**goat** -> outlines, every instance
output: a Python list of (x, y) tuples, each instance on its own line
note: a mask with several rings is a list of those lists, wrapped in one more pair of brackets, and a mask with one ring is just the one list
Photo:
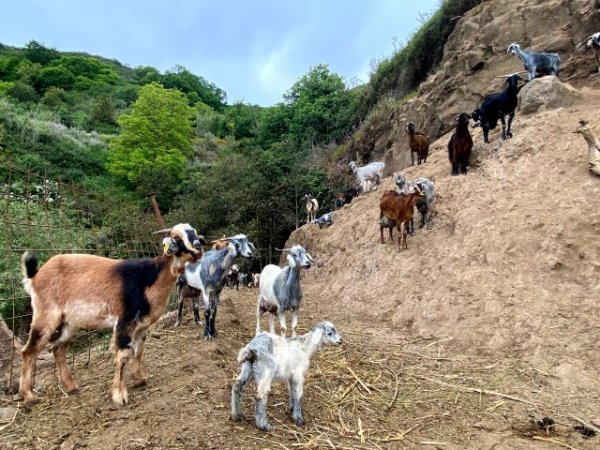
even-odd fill
[[(420, 198), (415, 205), (421, 216), (420, 228), (429, 227), (433, 210), (433, 205), (435, 201), (435, 187), (433, 182), (427, 178), (421, 177), (411, 181), (406, 180), (406, 179), (402, 173), (395, 172), (393, 175), (393, 179), (402, 195), (406, 195), (415, 191), (415, 186), (418, 186), (421, 192), (425, 194), (425, 198)], [(411, 219), (408, 232), (412, 235), (414, 232), (414, 221)]]
[(303, 297), (303, 293), (300, 284), (300, 269), (310, 269), (313, 259), (302, 246), (296, 245), (289, 249), (282, 250), (289, 251), (287, 257), (288, 265), (284, 268), (271, 264), (267, 265), (262, 271), (260, 277), (260, 288), (257, 303), (257, 319), (256, 334), (260, 333), (260, 317), (265, 312), (269, 312), (269, 331), (274, 334), (274, 315), (278, 314), (281, 335), (285, 337), (287, 329), (285, 313), (291, 310), (292, 337), (296, 336), (298, 310)]
[(524, 67), (528, 74), (528, 80), (531, 81), (539, 75), (543, 76), (548, 75), (552, 75), (559, 76), (561, 59), (556, 53), (535, 52), (522, 50), (518, 42), (512, 42), (507, 49), (507, 53), (519, 57), (523, 63)]
[(315, 223), (319, 225), (319, 229), (322, 229), (323, 226), (330, 227), (333, 223), (333, 216), (332, 211), (321, 216), (315, 220)]
[(335, 194), (334, 197), (335, 198), (334, 203), (335, 209), (338, 209), (347, 204), (349, 204), (352, 202), (353, 198), (358, 196), (359, 192), (357, 188), (351, 187), (342, 192)]
[(225, 236), (222, 237), (222, 238), (211, 242), (212, 244), (211, 250), (220, 250), (227, 247), (229, 241), (225, 240)]
[(304, 422), (301, 403), (303, 398), (304, 378), (310, 364), (310, 359), (314, 353), (329, 345), (340, 345), (342, 340), (333, 323), (325, 321), (318, 324), (309, 332), (301, 336), (287, 339), (270, 333), (263, 332), (258, 334), (244, 347), (240, 350), (237, 360), (241, 367), (240, 373), (232, 387), (231, 396), (231, 412), (233, 420), (243, 420), (242, 397), (243, 393), (252, 378), (256, 382), (255, 424), (261, 431), (271, 431), (272, 428), (267, 419), (266, 409), (271, 388), (273, 382), (280, 381), (287, 382), (289, 392), (288, 411), (292, 413), (292, 418), (297, 426), (302, 426)]
[(146, 330), (162, 316), (166, 308), (170, 291), (185, 263), (201, 257), (203, 240), (189, 224), (178, 224), (172, 228), (156, 232), (169, 233), (163, 240), (163, 254), (152, 259), (117, 260), (87, 254), (68, 254), (52, 256), (39, 270), (37, 258), (33, 253), (25, 252), (22, 258), (23, 281), (25, 289), (31, 297), (33, 316), (28, 340), (22, 351), (23, 362), (19, 390), (25, 402), (35, 402), (39, 399), (32, 393), (33, 379), (37, 356), (47, 343), (51, 344), (58, 372), (58, 378), (67, 393), (77, 392), (78, 388), (66, 362), (68, 345), (77, 330), (113, 328), (116, 368), (112, 386), (112, 400), (115, 405), (122, 406), (128, 403), (128, 395), (124, 382), (124, 370), (128, 361), (132, 359), (134, 387), (147, 383), (140, 366)]
[(211, 340), (216, 334), (215, 320), (219, 301), (219, 296), (223, 288), (225, 276), (234, 263), (234, 260), (239, 256), (249, 259), (252, 258), (255, 248), (245, 235), (239, 234), (232, 237), (228, 237), (223, 240), (228, 240), (228, 246), (223, 249), (206, 252), (200, 260), (186, 265), (184, 274), (187, 284), (201, 291), (204, 300), (205, 316), (205, 323), (204, 336), (206, 340)]
[(455, 119), (457, 123), (455, 130), (448, 143), (448, 154), (451, 165), (451, 172), (453, 176), (457, 176), (460, 168), (462, 173), (466, 175), (472, 148), (473, 146), (473, 141), (468, 128), (470, 116), (464, 112), (456, 116)]
[(396, 226), (396, 225), (395, 221), (384, 216), (382, 217), (381, 217), (379, 221), (381, 238), (382, 239), (382, 243), (384, 243), (383, 233), (383, 229), (386, 228), (389, 230), (390, 240), (393, 244), (393, 230)]
[(305, 194), (303, 198), (305, 200), (305, 204), (307, 212), (307, 218), (306, 223), (314, 223), (317, 212), (319, 208), (319, 202), (309, 194)]
[(255, 288), (259, 287), (260, 281), (260, 274), (258, 273), (254, 273), (252, 277), (252, 283)]
[[(406, 234), (406, 224), (412, 220), (414, 211), (414, 206), (419, 199), (425, 196), (416, 185), (413, 192), (406, 195), (402, 195), (395, 191), (391, 190), (384, 191), (380, 200), (380, 221), (384, 216), (395, 221), (397, 230), (399, 231), (398, 246), (399, 251), (403, 248), (407, 249)], [(380, 227), (381, 244), (384, 244), (383, 232), (383, 228)]]
[(404, 129), (409, 136), (409, 145), (411, 152), (411, 165), (414, 165), (414, 153), (417, 153), (417, 164), (419, 165), (426, 162), (428, 156), (430, 141), (423, 133), (416, 131), (415, 123), (409, 122)]
[(358, 167), (354, 161), (349, 162), (349, 168), (354, 175), (359, 185), (366, 194), (374, 186), (376, 191), (383, 177), (383, 172), (386, 165), (382, 162), (374, 162), (362, 167)]
[[(511, 126), (514, 116), (517, 103), (517, 95), (520, 89), (518, 84), (521, 79), (518, 74), (503, 76), (507, 78), (505, 89), (499, 93), (494, 93), (486, 96), (481, 104), (471, 115), (474, 121), (479, 123), (483, 130), (484, 142), (489, 143), (488, 135), (490, 130), (495, 128), (499, 118), (502, 124), (502, 139), (512, 138)], [(505, 118), (508, 115), (508, 127), (506, 127)]]
[(238, 275), (238, 284), (242, 286), (243, 287), (248, 287), (247, 284), (247, 274), (243, 272), (239, 272)]
[(588, 126), (589, 124), (587, 120), (582, 118), (579, 121), (580, 126), (572, 133), (581, 134), (587, 143), (589, 148), (589, 169), (592, 174), (600, 176), (600, 141), (591, 128)]
[(196, 325), (200, 325), (200, 322), (198, 300), (201, 293), (199, 290), (192, 287), (187, 284), (184, 277), (180, 275), (177, 279), (176, 285), (178, 314), (174, 326), (177, 327), (181, 325), (183, 312), (183, 303), (186, 298), (191, 298), (192, 302), (194, 318)]
[(227, 273), (226, 276), (225, 280), (225, 284), (229, 287), (233, 289), (235, 287), (239, 292), (239, 280), (238, 276), (239, 274), (239, 268), (237, 264), (233, 264)]
[(593, 52), (598, 65), (598, 70), (600, 73), (600, 31), (589, 36), (575, 47), (579, 50), (585, 49), (586, 50), (592, 48)]

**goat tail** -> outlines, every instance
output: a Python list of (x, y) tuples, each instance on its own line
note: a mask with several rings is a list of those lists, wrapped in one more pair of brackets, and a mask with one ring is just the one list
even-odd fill
[(237, 360), (238, 363), (241, 364), (247, 361), (249, 362), (253, 362), (256, 358), (256, 351), (246, 346), (240, 350)]
[(21, 267), (23, 275), (28, 279), (32, 279), (36, 275), (38, 271), (38, 259), (36, 254), (32, 252), (26, 251), (28, 252), (23, 253), (21, 260)]
[(29, 295), (32, 295), (32, 280), (38, 272), (38, 259), (36, 254), (28, 251), (23, 254), (21, 260), (21, 268), (23, 275), (23, 281), (24, 287), (26, 291)]

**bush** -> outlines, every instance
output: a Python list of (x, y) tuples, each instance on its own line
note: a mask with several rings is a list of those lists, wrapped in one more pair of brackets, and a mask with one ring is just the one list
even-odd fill
[(26, 83), (21, 81), (16, 81), (7, 91), (8, 95), (20, 102), (36, 102), (39, 98), (39, 96), (35, 89), (30, 85)]

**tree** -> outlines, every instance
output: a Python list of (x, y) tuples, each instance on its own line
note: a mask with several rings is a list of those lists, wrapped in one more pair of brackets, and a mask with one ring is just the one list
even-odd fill
[(330, 72), (326, 65), (321, 64), (310, 69), (308, 73), (299, 79), (284, 96), (286, 103), (289, 107), (291, 116), (289, 127), (289, 133), (299, 148), (326, 143), (340, 139), (352, 124), (354, 115), (352, 111), (354, 104), (350, 91), (346, 89), (343, 79), (338, 75)]
[(146, 194), (149, 189), (161, 189), (157, 194), (159, 200), (169, 199), (173, 194), (177, 184), (183, 177), (186, 157), (192, 156), (191, 142), (193, 110), (189, 107), (183, 94), (176, 90), (166, 89), (155, 82), (141, 87), (137, 101), (133, 105), (130, 113), (121, 115), (118, 120), (122, 133), (111, 142), (107, 165), (109, 172), (124, 180), (142, 194)]
[(47, 65), (54, 60), (60, 58), (60, 54), (57, 50), (50, 48), (46, 47), (34, 40), (33, 40), (26, 44), (25, 51), (25, 57), (34, 63), (38, 63), (43, 65)]

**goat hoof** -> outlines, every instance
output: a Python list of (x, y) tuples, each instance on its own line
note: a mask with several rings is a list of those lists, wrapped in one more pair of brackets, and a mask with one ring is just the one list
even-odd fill
[(143, 376), (140, 377), (135, 379), (133, 383), (133, 387), (135, 388), (145, 386), (147, 385), (147, 378)]
[(258, 425), (258, 427), (261, 431), (270, 432), (274, 429), (273, 428), (270, 424), (267, 423), (267, 424)]
[(126, 391), (114, 391), (112, 397), (113, 403), (115, 406), (120, 407), (127, 405), (128, 401), (128, 396)]
[(76, 383), (75, 385), (67, 388), (65, 386), (65, 392), (69, 395), (75, 395), (79, 393), (79, 388)]
[(179, 320), (175, 322), (174, 327), (178, 327), (182, 324), (181, 323)]
[(237, 421), (244, 421), (245, 419), (245, 415), (242, 413), (232, 414), (232, 420)]
[(34, 405), (40, 402), (41, 398), (31, 393), (28, 394), (22, 394), (23, 400), (27, 405)]
[(300, 427), (304, 425), (304, 420), (302, 416), (295, 416), (297, 417), (293, 417), (294, 422), (296, 425), (296, 426)]

